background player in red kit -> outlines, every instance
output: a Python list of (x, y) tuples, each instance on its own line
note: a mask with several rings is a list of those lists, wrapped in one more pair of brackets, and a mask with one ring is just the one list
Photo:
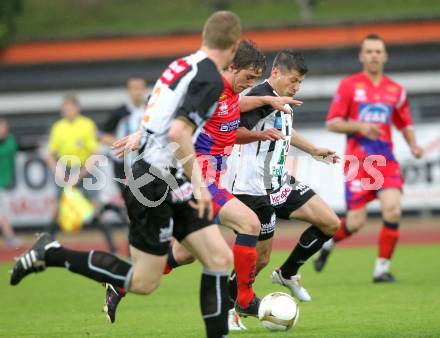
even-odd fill
[(403, 181), (400, 172), (399, 164), (394, 156), (391, 134), (391, 123), (401, 131), (414, 157), (420, 158), (424, 152), (417, 144), (414, 132), (406, 93), (402, 86), (383, 74), (387, 56), (384, 40), (379, 35), (368, 35), (361, 44), (359, 58), (364, 70), (342, 80), (328, 112), (327, 126), (330, 131), (347, 134), (346, 157), (344, 172), (346, 177), (345, 188), (347, 215), (334, 237), (325, 244), (315, 264), (316, 271), (321, 271), (334, 244), (346, 238), (364, 226), (367, 215), (366, 204), (377, 198), (381, 206), (383, 221), (383, 226), (379, 236), (379, 251), (373, 275), (373, 282), (394, 282), (395, 278), (390, 272), (390, 260), (399, 237), (399, 224), (401, 216), (401, 198)]

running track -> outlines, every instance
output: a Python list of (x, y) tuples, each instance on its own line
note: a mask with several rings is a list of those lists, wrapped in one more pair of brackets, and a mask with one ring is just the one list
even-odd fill
[[(400, 245), (440, 244), (440, 220), (436, 218), (420, 221), (416, 218), (410, 220), (402, 227), (401, 232)], [(62, 235), (61, 241), (66, 247), (81, 250), (106, 250), (106, 247), (100, 234), (94, 231), (89, 231), (78, 234), (68, 235)], [(376, 246), (380, 223), (374, 222), (358, 234), (343, 242), (338, 247), (343, 248), (356, 247)], [(290, 250), (295, 244), (300, 234), (305, 227), (301, 225), (299, 226), (281, 226), (274, 240), (274, 250)], [(26, 236), (25, 244), (16, 250), (7, 249), (0, 244), (0, 262), (11, 261), (15, 256), (19, 256), (25, 248), (29, 247), (33, 240), (32, 236)], [(127, 248), (124, 233), (119, 233), (117, 237), (117, 241), (119, 252), (124, 256), (127, 252)], [(225, 231), (224, 234), (228, 242), (232, 244), (234, 235), (229, 231)]]

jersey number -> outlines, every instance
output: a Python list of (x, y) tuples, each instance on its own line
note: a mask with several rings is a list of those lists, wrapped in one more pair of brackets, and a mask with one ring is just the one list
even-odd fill
[(168, 86), (169, 86), (177, 80), (185, 73), (189, 66), (187, 62), (183, 59), (179, 59), (170, 64), (168, 68), (163, 72), (160, 78), (161, 82)]

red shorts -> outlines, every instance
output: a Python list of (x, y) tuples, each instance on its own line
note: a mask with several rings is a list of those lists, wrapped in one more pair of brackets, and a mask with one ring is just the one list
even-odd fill
[(207, 155), (197, 154), (197, 159), (202, 171), (202, 174), (207, 184), (212, 197), (214, 213), (214, 219), (215, 223), (219, 223), (218, 214), (221, 208), (230, 200), (234, 198), (234, 196), (220, 185), (221, 177), (224, 173), (226, 168), (226, 162), (227, 156), (223, 155)]
[(214, 213), (214, 217), (215, 223), (219, 223), (218, 215), (220, 211), (221, 208), (230, 200), (234, 198), (235, 198), (230, 192), (225, 189), (219, 187), (217, 183), (213, 183), (208, 186), (208, 189), (212, 196), (212, 201)]
[(402, 189), (403, 185), (403, 179), (400, 172), (400, 165), (395, 161), (388, 161), (385, 166), (369, 165), (359, 165), (357, 172), (355, 170), (349, 169), (347, 164), (345, 168), (345, 190), (346, 206), (348, 210), (363, 208), (367, 203), (377, 198), (377, 193), (385, 189), (393, 188)]

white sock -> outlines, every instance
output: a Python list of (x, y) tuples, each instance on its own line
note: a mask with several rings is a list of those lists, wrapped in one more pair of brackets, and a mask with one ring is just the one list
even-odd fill
[(335, 244), (334, 240), (332, 238), (330, 239), (323, 244), (322, 249), (327, 251), (331, 251), (333, 248)]
[(375, 267), (373, 275), (375, 277), (377, 277), (386, 272), (389, 272), (390, 268), (390, 263), (392, 262), (388, 259), (378, 257), (376, 260)]

